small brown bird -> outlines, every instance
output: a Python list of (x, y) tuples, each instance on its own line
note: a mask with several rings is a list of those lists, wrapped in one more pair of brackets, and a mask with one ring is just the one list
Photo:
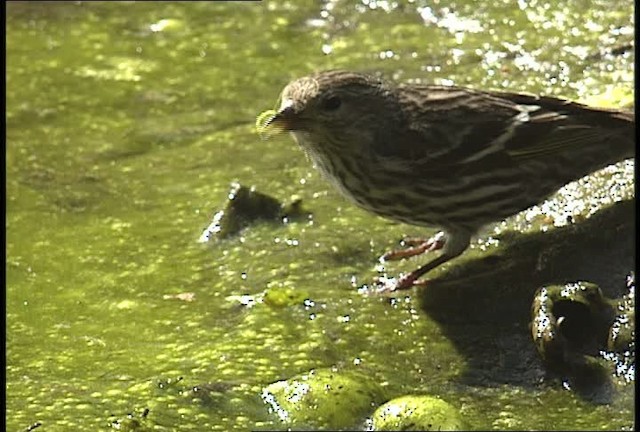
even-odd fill
[(414, 225), (442, 227), (443, 231), (425, 242), (405, 251), (388, 254), (382, 258), (400, 258), (442, 248), (442, 254), (416, 270), (400, 278), (384, 290), (405, 289), (422, 283), (417, 280), (427, 272), (464, 252), (470, 244), (471, 236), (483, 225), (503, 219), (540, 202), (567, 183), (635, 154), (635, 125), (633, 112), (595, 108), (558, 98), (434, 85), (395, 85), (375, 77), (348, 71), (336, 70), (322, 72), (292, 81), (282, 91), (280, 109), (264, 123), (266, 128), (290, 132), (314, 164), (335, 187), (359, 206), (380, 216)]

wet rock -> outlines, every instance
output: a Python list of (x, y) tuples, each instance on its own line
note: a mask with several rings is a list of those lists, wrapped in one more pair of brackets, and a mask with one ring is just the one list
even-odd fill
[(561, 285), (554, 285), (540, 288), (535, 294), (532, 309), (531, 335), (537, 350), (549, 370), (557, 373), (566, 378), (568, 383), (579, 393), (594, 402), (610, 403), (613, 392), (610, 369), (612, 363), (618, 375), (624, 374), (624, 364), (628, 370), (634, 371), (635, 348), (634, 343), (634, 286), (630, 287), (630, 291), (622, 299), (614, 300), (605, 297), (597, 285), (587, 282), (578, 282)]
[(617, 314), (613, 323), (609, 331), (607, 346), (609, 353), (605, 354), (606, 358), (612, 362), (615, 366), (615, 374), (627, 382), (633, 382), (635, 379), (635, 280), (633, 276), (628, 277), (628, 292), (619, 300), (616, 312)]
[(332, 369), (315, 370), (286, 380), (276, 382), (269, 385), (262, 391), (262, 398), (269, 406), (269, 410), (289, 427), (300, 428), (310, 428), (337, 429), (352, 428), (364, 421), (365, 417), (370, 414), (375, 406), (383, 402), (386, 398), (382, 389), (373, 377), (359, 372)]
[(393, 399), (379, 407), (374, 413), (372, 419), (372, 430), (405, 431), (432, 431), (459, 430), (467, 428), (456, 408), (439, 398), (427, 395), (409, 395)]
[(609, 331), (607, 346), (608, 350), (612, 352), (622, 354), (626, 352), (635, 352), (635, 281), (633, 277), (629, 277), (628, 282), (628, 291), (617, 303), (616, 317)]
[(535, 293), (532, 309), (532, 323), (531, 328), (533, 340), (539, 353), (547, 365), (554, 370), (563, 371), (570, 370), (575, 365), (585, 361), (584, 356), (588, 355), (593, 356), (597, 355), (600, 349), (606, 347), (609, 330), (614, 321), (615, 315), (614, 302), (605, 298), (597, 285), (586, 282), (579, 282), (563, 285), (555, 285), (541, 288)]
[(209, 226), (204, 230), (199, 239), (201, 243), (207, 242), (213, 238), (227, 238), (237, 234), (244, 228), (260, 220), (275, 221), (286, 221), (310, 216), (310, 213), (303, 211), (301, 199), (292, 199), (290, 203), (282, 203), (269, 195), (256, 191), (254, 187), (247, 187), (235, 182), (231, 186), (224, 209), (216, 212)]
[[(460, 381), (466, 385), (487, 387), (508, 384), (517, 386), (534, 387), (547, 380), (563, 379), (562, 385), (570, 385), (575, 395), (588, 400), (595, 398), (605, 403), (612, 396), (627, 396), (632, 389), (622, 390), (612, 364), (599, 353), (585, 356), (585, 362), (594, 364), (602, 371), (585, 375), (584, 383), (594, 376), (601, 380), (597, 392), (578, 393), (574, 378), (567, 380), (568, 374), (551, 372), (547, 362), (542, 362), (538, 351), (532, 342), (531, 323), (532, 300), (540, 288), (564, 284), (568, 281), (587, 280), (598, 285), (607, 299), (618, 299), (625, 291), (625, 278), (635, 266), (636, 236), (635, 199), (626, 199), (595, 212), (580, 222), (557, 227), (551, 226), (545, 231), (505, 232), (499, 236), (499, 247), (487, 246), (485, 251), (478, 247), (466, 252), (458, 263), (453, 263), (430, 281), (428, 288), (419, 293), (422, 309), (441, 326), (442, 330), (467, 362), (467, 366), (460, 376)], [(605, 324), (599, 341), (606, 351), (607, 329)], [(577, 372), (581, 368), (577, 364), (572, 371)], [(630, 367), (626, 375), (633, 377)]]

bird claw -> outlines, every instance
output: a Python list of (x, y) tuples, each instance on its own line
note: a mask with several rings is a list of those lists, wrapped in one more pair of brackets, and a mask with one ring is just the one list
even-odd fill
[(374, 289), (373, 294), (380, 295), (390, 294), (398, 291), (407, 290), (416, 287), (423, 287), (428, 285), (428, 280), (420, 280), (412, 273), (400, 276), (399, 278), (382, 276), (376, 277), (373, 284)]

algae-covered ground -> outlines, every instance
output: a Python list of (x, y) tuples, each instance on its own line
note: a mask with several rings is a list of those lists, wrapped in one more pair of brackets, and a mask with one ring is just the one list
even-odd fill
[[(388, 399), (414, 394), (443, 399), (457, 411), (463, 425), (472, 429), (632, 429), (634, 422), (633, 375), (610, 375), (606, 392), (580, 392), (571, 381), (546, 374), (534, 348), (529, 329), (531, 303), (538, 286), (580, 280), (595, 282), (610, 299), (621, 296), (634, 263), (633, 162), (622, 163), (567, 187), (551, 201), (483, 230), (465, 255), (431, 274), (432, 285), (391, 297), (369, 295), (362, 287), (378, 275), (377, 258), (406, 235), (429, 235), (435, 232), (385, 221), (353, 207), (325, 182), (286, 135), (263, 141), (255, 131), (256, 115), (274, 107), (281, 88), (291, 79), (316, 70), (336, 67), (379, 72), (396, 81), (417, 81), (557, 95), (607, 107), (629, 106), (633, 100), (633, 2), (626, 0), (402, 2), (305, 0), (249, 2), (7, 2), (6, 7), (6, 423), (8, 431), (133, 430), (181, 431), (286, 429), (288, 425), (264, 396), (274, 383), (329, 371), (346, 387), (374, 383), (359, 393), (358, 406), (348, 408), (350, 428), (366, 428), (366, 418)], [(224, 208), (234, 181), (287, 203), (300, 198), (307, 216), (280, 223), (260, 220), (226, 239), (197, 242), (216, 212)], [(417, 267), (425, 257), (385, 265), (390, 276)], [(327, 428), (331, 414), (316, 424), (310, 419), (306, 427)]]

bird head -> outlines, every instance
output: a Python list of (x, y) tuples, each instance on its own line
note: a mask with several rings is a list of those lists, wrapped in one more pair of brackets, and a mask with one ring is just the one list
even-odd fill
[(383, 109), (388, 90), (383, 82), (372, 77), (348, 71), (332, 70), (297, 79), (288, 84), (281, 93), (279, 108), (263, 123), (263, 130), (268, 133), (288, 131), (298, 138), (302, 135), (311, 139), (341, 137), (342, 141), (350, 142), (359, 141), (351, 139), (350, 135), (354, 133), (363, 134), (375, 124), (376, 113)]

